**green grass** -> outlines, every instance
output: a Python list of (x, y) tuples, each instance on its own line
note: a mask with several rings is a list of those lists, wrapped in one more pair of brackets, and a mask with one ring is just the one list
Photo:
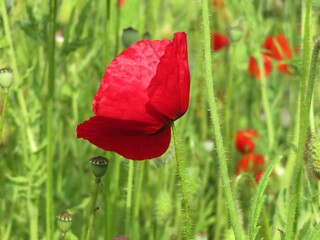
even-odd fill
[[(225, 1), (224, 8), (213, 8), (211, 0), (208, 4), (209, 22), (204, 14), (206, 1), (160, 0), (126, 0), (122, 9), (118, 9), (116, 1), (66, 0), (62, 1), (0, 0), (0, 68), (13, 68), (14, 82), (8, 93), (5, 114), (1, 115), (0, 123), (4, 122), (0, 145), (0, 239), (62, 239), (55, 217), (66, 210), (73, 215), (72, 227), (64, 239), (85, 239), (89, 221), (92, 217), (91, 194), (98, 188), (97, 202), (90, 239), (109, 239), (120, 234), (128, 236), (130, 240), (146, 239), (154, 240), (185, 239), (186, 234), (197, 240), (234, 239), (234, 230), (238, 240), (242, 234), (243, 239), (316, 239), (319, 234), (319, 183), (305, 164), (310, 131), (319, 129), (320, 97), (318, 71), (310, 62), (312, 39), (319, 34), (320, 4), (315, 0), (306, 2), (273, 0), (262, 1), (238, 0)], [(107, 65), (124, 49), (121, 39), (122, 30), (130, 26), (138, 30), (140, 40), (146, 32), (153, 39), (172, 39), (174, 32), (182, 31), (187, 32), (191, 81), (190, 105), (187, 113), (175, 123), (179, 154), (183, 161), (184, 171), (177, 173), (174, 142), (163, 156), (149, 161), (131, 162), (114, 153), (104, 151), (83, 140), (77, 139), (75, 131), (77, 125), (92, 116), (91, 103)], [(293, 50), (299, 45), (303, 47), (299, 54), (294, 51), (292, 59), (288, 60), (292, 74), (288, 76), (276, 70), (277, 62), (273, 61), (273, 70), (270, 76), (259, 81), (251, 77), (247, 70), (249, 56), (260, 52), (262, 43), (267, 36), (283, 32)], [(235, 177), (236, 164), (242, 155), (235, 150), (234, 141), (236, 130), (255, 129), (259, 134), (254, 151), (264, 155), (266, 173), (257, 187), (247, 179), (253, 177), (251, 173)], [(232, 27), (239, 27), (244, 34), (240, 40), (217, 52), (209, 50), (209, 32), (216, 31), (230, 36)], [(90, 169), (89, 159), (100, 154), (110, 159), (107, 173), (101, 180), (100, 185), (95, 187), (95, 178)], [(190, 233), (186, 227), (184, 207), (189, 204)], [(6, 93), (0, 88), (0, 115), (4, 104)], [(181, 175), (186, 186), (182, 194), (180, 183)], [(55, 41), (57, 32), (63, 36), (63, 42)], [(313, 103), (308, 112), (313, 91)], [(317, 52), (312, 61), (317, 62)], [(299, 104), (299, 94), (304, 97)], [(283, 236), (278, 229), (287, 232)]]

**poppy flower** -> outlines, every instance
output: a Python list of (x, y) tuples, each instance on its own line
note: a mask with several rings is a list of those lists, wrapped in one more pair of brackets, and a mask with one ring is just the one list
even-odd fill
[(77, 126), (77, 137), (85, 139), (102, 149), (115, 152), (128, 159), (141, 160), (154, 158), (163, 154), (169, 146), (171, 138), (171, 124), (186, 112), (189, 104), (190, 76), (188, 64), (186, 33), (175, 33), (172, 41), (166, 40), (142, 40), (131, 45), (116, 57), (106, 69), (98, 90), (93, 99), (93, 111), (95, 116)]
[(253, 172), (254, 174), (258, 174), (261, 170), (262, 167), (264, 163), (264, 159), (263, 155), (258, 154), (254, 153), (249, 153), (249, 154), (242, 156), (237, 165), (236, 171), (236, 175), (238, 175), (242, 172)]
[[(260, 80), (262, 75), (259, 65), (258, 61), (252, 56), (251, 55), (249, 59), (248, 70), (249, 74), (259, 80), (259, 78)], [(262, 55), (263, 67), (264, 67), (263, 71), (264, 77), (268, 77), (271, 73), (272, 67), (272, 61), (270, 57), (268, 55), (264, 54)]]
[(258, 138), (258, 135), (256, 131), (254, 130), (249, 129), (247, 130), (242, 130), (237, 132), (235, 142), (236, 149), (241, 153), (245, 154), (246, 153), (250, 153), (254, 151), (255, 145), (253, 138)]
[(258, 184), (264, 172), (262, 171), (260, 171), (260, 172), (256, 174), (254, 178), (256, 183)]
[(118, 0), (118, 8), (121, 9), (123, 7), (125, 0)]
[(214, 7), (224, 7), (224, 0), (213, 0), (212, 4), (213, 4)]
[(222, 34), (216, 33), (212, 33), (211, 36), (211, 47), (213, 50), (214, 51), (218, 51), (223, 48), (227, 46), (230, 42), (229, 38), (226, 36)]
[[(266, 38), (264, 42), (262, 47), (267, 50), (267, 54), (274, 59), (278, 61), (281, 61), (292, 58), (292, 52), (289, 44), (287, 40), (284, 35), (280, 34), (279, 34), (275, 36), (270, 36)], [(288, 68), (288, 64), (281, 63), (277, 65), (277, 69), (285, 74), (290, 75), (290, 72)]]

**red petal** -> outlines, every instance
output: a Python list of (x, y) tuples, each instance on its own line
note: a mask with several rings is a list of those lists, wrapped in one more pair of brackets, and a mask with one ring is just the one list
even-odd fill
[(171, 42), (167, 40), (157, 41), (144, 40), (133, 44), (114, 59), (108, 67), (101, 82), (100, 87), (93, 100), (93, 111), (98, 116), (123, 120), (134, 120), (138, 122), (145, 122), (150, 129), (149, 133), (155, 133), (170, 121), (150, 105), (147, 90), (153, 77), (156, 73), (161, 56), (165, 53), (166, 47)]
[(217, 33), (212, 33), (211, 36), (211, 46), (215, 52), (216, 51), (217, 51), (225, 47), (230, 43), (229, 39), (225, 35)]
[(292, 57), (292, 52), (289, 44), (286, 38), (281, 34), (279, 34), (275, 36), (271, 36), (267, 37), (262, 47), (268, 50), (268, 55), (273, 58), (277, 60), (282, 60), (286, 58), (289, 59)]
[(118, 0), (118, 8), (122, 8), (124, 4), (125, 0)]
[(251, 170), (255, 173), (259, 172), (260, 168), (264, 163), (264, 159), (263, 155), (258, 154), (254, 153), (249, 153), (249, 154), (242, 156), (237, 165), (236, 171), (236, 175), (238, 175), (242, 172), (247, 172), (250, 170)]
[(291, 73), (289, 69), (287, 64), (278, 64), (277, 67), (278, 70), (287, 75), (291, 75)]
[(152, 80), (148, 89), (148, 93), (151, 105), (155, 107), (160, 112), (170, 119), (175, 120), (180, 117), (186, 112), (189, 103), (190, 81), (190, 76), (188, 62), (188, 56), (186, 34), (184, 33), (175, 33), (174, 37), (172, 42), (166, 46), (165, 54), (161, 57), (156, 74)]
[[(248, 70), (249, 74), (257, 79), (260, 79), (261, 77), (261, 72), (259, 68), (257, 60), (253, 57), (251, 55), (249, 59)], [(262, 57), (264, 68), (264, 76), (267, 77), (270, 75), (272, 68), (272, 62), (269, 56), (265, 54), (263, 54)]]
[(213, 4), (214, 7), (224, 7), (224, 0), (213, 0), (212, 4)]
[(147, 127), (145, 123), (107, 118), (103, 117), (95, 116), (77, 126), (77, 137), (85, 139), (98, 147), (108, 151), (113, 151), (121, 155), (126, 158), (136, 160), (142, 160), (155, 158), (161, 156), (167, 149), (170, 143), (171, 137), (171, 128), (168, 126), (157, 133), (152, 135), (145, 134), (140, 130)]
[(236, 149), (241, 153), (249, 153), (254, 151), (255, 145), (253, 139), (258, 137), (257, 131), (249, 129), (247, 130), (242, 130), (237, 132), (235, 142)]

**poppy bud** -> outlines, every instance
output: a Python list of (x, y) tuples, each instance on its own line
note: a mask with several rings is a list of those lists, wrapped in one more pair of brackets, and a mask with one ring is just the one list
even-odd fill
[(109, 160), (101, 156), (98, 156), (91, 158), (90, 162), (91, 166), (91, 169), (93, 173), (96, 177), (96, 178), (100, 178), (106, 173), (108, 166), (108, 164)]
[(241, 39), (243, 35), (243, 31), (239, 28), (232, 28), (230, 32), (231, 40), (234, 42), (239, 42)]
[(309, 158), (308, 160), (309, 166), (312, 172), (317, 179), (320, 179), (320, 137), (318, 133), (313, 133), (311, 139), (309, 146)]
[(66, 211), (63, 212), (56, 216), (57, 220), (57, 224), (59, 229), (62, 233), (65, 233), (70, 230), (72, 223), (72, 215)]
[(156, 200), (155, 207), (156, 220), (159, 225), (164, 224), (164, 223), (168, 218), (172, 211), (172, 203), (170, 195), (168, 192), (161, 192), (158, 196)]
[(130, 28), (123, 29), (122, 38), (122, 42), (125, 47), (125, 48), (129, 47), (129, 46), (137, 41), (139, 36), (138, 35), (138, 31), (132, 28), (132, 27), (128, 27)]
[(0, 68), (0, 87), (1, 87), (6, 90), (8, 90), (12, 84), (13, 80), (13, 76), (12, 69), (10, 68)]

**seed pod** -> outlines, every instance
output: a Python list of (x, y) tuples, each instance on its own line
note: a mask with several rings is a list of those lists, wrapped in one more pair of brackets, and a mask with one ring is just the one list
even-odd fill
[(309, 149), (308, 164), (309, 168), (314, 176), (318, 179), (320, 180), (320, 137), (319, 133), (315, 132), (313, 133), (312, 134), (311, 139), (309, 145)]
[(61, 232), (65, 233), (70, 230), (72, 223), (72, 215), (70, 214), (66, 211), (61, 213), (57, 216), (57, 223), (58, 227)]
[(100, 178), (106, 173), (108, 166), (108, 164), (109, 160), (101, 156), (98, 156), (91, 158), (90, 162), (91, 166), (91, 169), (93, 173), (96, 177), (96, 178)]
[(12, 69), (10, 68), (0, 68), (0, 87), (6, 90), (10, 88), (12, 84), (13, 80), (13, 76)]
[(127, 48), (129, 47), (129, 46), (137, 41), (139, 37), (138, 31), (132, 28), (133, 27), (128, 27), (130, 28), (123, 29), (122, 38), (122, 42), (126, 49)]
[(129, 240), (126, 236), (120, 235), (118, 235), (114, 237), (113, 236), (112, 240)]

